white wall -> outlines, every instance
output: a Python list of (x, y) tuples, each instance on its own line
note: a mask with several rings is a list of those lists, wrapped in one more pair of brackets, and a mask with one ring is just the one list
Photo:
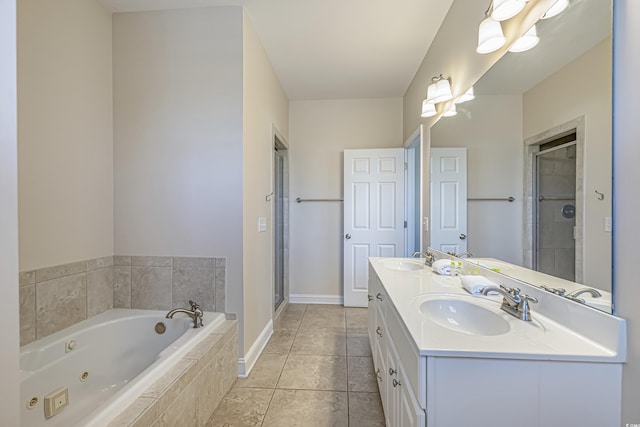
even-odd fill
[(79, 0), (64, 0), (53, 2), (21, 0), (18, 5), (18, 70), (19, 200), (20, 270), (26, 270), (111, 255), (113, 251), (112, 41), (111, 14), (95, 1)]
[(136, 255), (227, 256), (226, 298), (228, 311), (238, 313), (242, 328), (242, 258), (243, 226), (241, 213), (243, 208), (242, 118), (242, 10), (239, 6), (215, 8), (115, 14), (113, 18), (114, 78), (114, 191), (115, 253)]
[(0, 324), (7, 326), (2, 328), (0, 334), (0, 361), (0, 375), (3, 385), (0, 389), (0, 412), (3, 424), (14, 426), (19, 425), (19, 391), (20, 383), (18, 355), (19, 351), (18, 280), (18, 207), (17, 184), (17, 103), (16, 62), (16, 1), (0, 1), (0, 233), (1, 237), (0, 242)]
[(343, 204), (338, 202), (296, 203), (294, 198), (341, 198), (343, 194), (343, 153), (345, 149), (402, 147), (402, 98), (397, 98), (381, 99), (305, 101), (291, 101), (290, 106), (290, 178), (291, 182), (290, 229), (290, 248), (291, 296), (328, 296), (330, 301), (338, 302), (343, 293)]
[(622, 426), (640, 422), (640, 406), (637, 401), (640, 394), (640, 311), (637, 306), (640, 299), (640, 287), (638, 287), (638, 255), (637, 223), (640, 216), (640, 200), (637, 187), (640, 180), (640, 169), (637, 164), (640, 157), (640, 145), (637, 140), (640, 133), (640, 123), (637, 118), (637, 114), (640, 109), (640, 55), (640, 2), (633, 0), (616, 0), (614, 12), (614, 87), (613, 91), (614, 107), (613, 127), (614, 131), (613, 157), (614, 163), (614, 300), (616, 314), (626, 319), (628, 331), (628, 351), (627, 362), (623, 369)]
[[(271, 319), (274, 306), (273, 287), (273, 245), (272, 204), (265, 201), (265, 196), (273, 191), (271, 185), (273, 146), (272, 126), (276, 127), (285, 139), (288, 139), (289, 121), (289, 101), (247, 16), (243, 13), (243, 197), (243, 244), (244, 312), (251, 313), (244, 318), (244, 344), (246, 353)], [(258, 232), (258, 217), (266, 217), (269, 225), (267, 232)]]
[[(607, 267), (611, 265), (611, 233), (603, 231), (605, 218), (612, 216), (611, 189), (612, 164), (611, 155), (612, 121), (611, 107), (612, 103), (611, 84), (612, 71), (611, 67), (612, 45), (611, 38), (607, 38), (586, 53), (527, 92), (523, 96), (524, 119), (523, 124), (523, 137), (527, 139), (582, 116), (585, 118), (584, 167), (584, 226), (583, 230), (584, 246), (584, 283), (602, 289), (610, 289), (611, 271)], [(601, 201), (596, 197), (595, 190), (605, 194), (605, 199)]]
[(468, 237), (468, 250), (476, 256), (496, 258), (522, 265), (523, 179), (522, 108), (522, 95), (479, 95), (474, 100), (458, 105), (458, 115), (450, 118), (442, 117), (431, 129), (431, 147), (467, 147), (467, 190), (468, 198), (504, 198), (512, 196), (517, 200), (511, 203), (503, 201), (469, 201), (467, 205)]

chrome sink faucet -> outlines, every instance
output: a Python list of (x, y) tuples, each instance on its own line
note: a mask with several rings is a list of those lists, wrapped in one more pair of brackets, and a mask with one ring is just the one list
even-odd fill
[(415, 251), (412, 256), (415, 257), (424, 257), (425, 259), (425, 265), (428, 266), (432, 266), (432, 265), (435, 260), (435, 255), (429, 252), (425, 252)]
[(458, 254), (454, 254), (455, 257), (460, 258), (472, 258), (473, 256), (473, 254), (469, 252), (463, 252), (465, 253)]
[(203, 312), (198, 304), (191, 300), (190, 299), (189, 303), (191, 307), (191, 311), (183, 308), (179, 308), (173, 309), (167, 313), (166, 318), (173, 319), (173, 316), (177, 313), (184, 313), (188, 315), (193, 319), (194, 325), (193, 327), (196, 328), (203, 326)]
[(481, 293), (485, 295), (493, 291), (497, 292), (503, 296), (503, 299), (501, 309), (513, 316), (525, 321), (531, 321), (530, 306), (530, 302), (534, 303), (538, 302), (537, 298), (526, 295), (520, 295), (520, 288), (510, 288), (500, 285), (500, 287), (489, 286), (482, 289)]
[(584, 304), (585, 300), (582, 298), (578, 298), (578, 296), (584, 294), (584, 293), (588, 293), (592, 295), (592, 297), (597, 298), (602, 297), (601, 293), (595, 289), (591, 288), (583, 288), (576, 290), (564, 296), (569, 299), (583, 304)]

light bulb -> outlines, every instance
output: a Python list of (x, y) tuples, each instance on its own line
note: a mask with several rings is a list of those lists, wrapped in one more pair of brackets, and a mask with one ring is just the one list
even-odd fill
[(521, 37), (514, 42), (509, 48), (509, 52), (523, 52), (530, 49), (534, 47), (538, 44), (539, 40), (537, 33), (536, 26), (534, 25)]
[(506, 42), (506, 40), (500, 22), (496, 21), (490, 17), (488, 17), (482, 21), (479, 26), (478, 37), (478, 45), (476, 51), (481, 54), (489, 53), (497, 50), (503, 46)]
[(465, 93), (456, 99), (455, 103), (458, 104), (472, 100), (475, 99), (473, 85), (472, 87), (468, 89)]
[(525, 6), (528, 0), (494, 0), (491, 15), (492, 18), (497, 21), (503, 21), (511, 18), (518, 14)]
[(443, 115), (445, 117), (452, 117), (456, 115), (457, 115), (457, 111), (456, 106), (455, 104), (452, 104), (449, 109), (444, 112)]
[(435, 104), (430, 102), (429, 103), (427, 99), (424, 99), (422, 105), (422, 110), (421, 117), (432, 117), (436, 115), (437, 113), (435, 106)]
[(435, 103), (444, 102), (449, 100), (453, 98), (452, 92), (451, 91), (451, 87), (448, 79), (441, 78), (436, 84), (436, 92)]

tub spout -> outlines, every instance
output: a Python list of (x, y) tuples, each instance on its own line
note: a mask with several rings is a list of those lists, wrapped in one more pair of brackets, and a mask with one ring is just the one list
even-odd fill
[(193, 319), (194, 325), (193, 327), (196, 328), (203, 326), (203, 312), (198, 304), (190, 300), (189, 303), (191, 306), (191, 310), (180, 308), (172, 309), (167, 313), (166, 318), (173, 319), (173, 316), (177, 313), (184, 313), (188, 315)]

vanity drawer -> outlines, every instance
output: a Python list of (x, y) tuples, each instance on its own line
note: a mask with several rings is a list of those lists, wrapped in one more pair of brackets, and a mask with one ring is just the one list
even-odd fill
[(426, 357), (421, 357), (418, 350), (413, 341), (408, 335), (405, 325), (400, 319), (392, 305), (388, 303), (386, 313), (386, 323), (387, 331), (396, 349), (413, 392), (421, 408), (426, 409)]

